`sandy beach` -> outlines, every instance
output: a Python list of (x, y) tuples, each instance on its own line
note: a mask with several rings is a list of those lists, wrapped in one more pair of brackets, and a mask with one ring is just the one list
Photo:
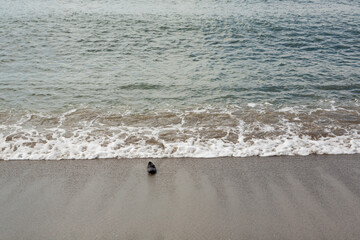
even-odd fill
[(328, 155), (324, 156), (248, 158), (182, 159), (152, 159), (158, 168), (158, 174), (150, 177), (146, 172), (147, 159), (70, 160), (52, 161), (0, 161), (0, 236), (1, 240), (14, 239), (308, 239), (360, 239), (360, 155)]
[[(0, 240), (230, 240), (360, 240), (360, 5), (360, 0), (275, 0), (188, 0), (184, 1), (162, 0), (80, 0), (45, 1), (41, 0), (0, 0)], [(157, 166), (157, 175), (149, 175), (146, 168), (150, 160)]]

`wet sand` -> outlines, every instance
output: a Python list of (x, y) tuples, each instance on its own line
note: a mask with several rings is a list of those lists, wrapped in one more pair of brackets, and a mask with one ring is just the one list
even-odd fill
[(0, 161), (0, 239), (181, 239), (354, 239), (360, 239), (360, 155), (329, 155), (324, 156), (249, 158), (183, 159), (157, 159), (151, 160), (158, 166), (158, 174), (150, 176), (145, 172), (148, 159), (31, 161)]

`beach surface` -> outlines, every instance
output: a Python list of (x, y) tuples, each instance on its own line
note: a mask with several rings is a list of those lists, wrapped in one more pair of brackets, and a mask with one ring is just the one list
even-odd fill
[(360, 155), (313, 155), (304, 157), (270, 157), (195, 159), (190, 158), (176, 159), (152, 159), (158, 169), (158, 173), (152, 177), (146, 173), (147, 159), (68, 160), (52, 161), (0, 161), (0, 236), (1, 240), (14, 239), (307, 239), (360, 239)]

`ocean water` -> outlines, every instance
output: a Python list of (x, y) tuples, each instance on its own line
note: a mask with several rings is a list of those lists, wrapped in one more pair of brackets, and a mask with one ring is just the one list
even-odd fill
[(360, 2), (351, 0), (165, 0), (56, 0), (0, 0), (0, 159), (83, 159), (106, 158), (167, 157), (270, 156), (277, 155), (344, 154), (360, 153)]

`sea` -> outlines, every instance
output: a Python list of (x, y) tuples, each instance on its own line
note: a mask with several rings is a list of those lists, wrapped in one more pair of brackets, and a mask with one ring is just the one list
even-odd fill
[(194, 158), (329, 154), (360, 154), (360, 1), (354, 0), (99, 0), (0, 0), (0, 160), (37, 160), (125, 158)]

